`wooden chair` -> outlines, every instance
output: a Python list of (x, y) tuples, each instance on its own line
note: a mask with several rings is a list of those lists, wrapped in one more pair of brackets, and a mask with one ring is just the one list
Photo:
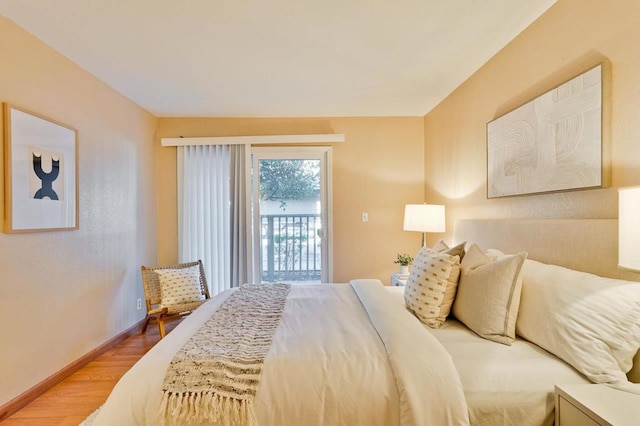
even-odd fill
[[(147, 314), (142, 329), (142, 333), (144, 333), (150, 320), (154, 317), (158, 324), (161, 338), (165, 337), (164, 319), (169, 317), (189, 314), (203, 303), (210, 298), (206, 277), (201, 260), (169, 266), (155, 267), (150, 267), (142, 266), (141, 269), (146, 302)], [(166, 269), (177, 269), (193, 267), (194, 266), (199, 266), (200, 272), (200, 287), (201, 293), (205, 299), (197, 302), (179, 304), (167, 306), (161, 306), (162, 298), (161, 286), (159, 276), (155, 271)]]

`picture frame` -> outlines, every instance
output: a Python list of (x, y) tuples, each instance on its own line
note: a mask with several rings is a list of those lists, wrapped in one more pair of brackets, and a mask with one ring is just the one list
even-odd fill
[(604, 121), (603, 109), (604, 92), (604, 65), (602, 62), (507, 113), (487, 123), (487, 198), (492, 198), (563, 191), (600, 188), (604, 186), (603, 135)]
[(4, 175), (5, 216), (4, 231), (8, 233), (72, 230), (79, 230), (78, 187), (78, 151), (77, 130), (54, 120), (7, 103), (3, 103), (4, 133)]

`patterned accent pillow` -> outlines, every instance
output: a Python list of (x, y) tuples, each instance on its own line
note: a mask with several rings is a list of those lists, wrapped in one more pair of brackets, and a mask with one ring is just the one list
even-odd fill
[(460, 273), (460, 257), (431, 250), (423, 246), (417, 254), (405, 288), (404, 298), (407, 308), (418, 317), (420, 321), (433, 328), (439, 328), (445, 321), (450, 311), (454, 299)]
[(155, 270), (158, 276), (160, 282), (162, 298), (161, 306), (170, 306), (180, 304), (197, 302), (204, 298), (201, 293), (200, 282), (200, 269), (198, 265), (188, 268)]

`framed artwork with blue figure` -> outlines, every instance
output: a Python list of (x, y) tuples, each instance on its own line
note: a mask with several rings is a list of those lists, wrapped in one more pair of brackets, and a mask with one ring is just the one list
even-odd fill
[(73, 128), (38, 114), (5, 103), (3, 104), (4, 122), (5, 218), (5, 233), (70, 230), (78, 229), (78, 202), (77, 131)]

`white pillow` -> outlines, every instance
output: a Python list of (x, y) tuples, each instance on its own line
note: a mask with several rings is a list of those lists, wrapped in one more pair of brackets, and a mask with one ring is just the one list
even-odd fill
[(162, 299), (161, 306), (170, 306), (180, 304), (197, 302), (203, 299), (200, 283), (200, 267), (197, 265), (189, 268), (167, 269), (159, 269), (154, 271), (158, 276), (160, 282)]
[(460, 271), (459, 256), (439, 252), (423, 247), (419, 251), (414, 260), (410, 274), (405, 287), (404, 297), (407, 308), (417, 316), (419, 320), (433, 328), (438, 328), (444, 323), (450, 311), (454, 299)]
[(516, 329), (517, 334), (545, 349), (567, 362), (595, 383), (616, 383), (628, 381), (625, 375), (631, 368), (633, 358), (640, 347), (640, 283), (606, 278), (553, 265), (527, 260), (523, 268), (523, 280), (522, 301)]
[(471, 244), (461, 264), (461, 274), (456, 297), (453, 307), (453, 313), (457, 319), (483, 338), (510, 346), (515, 338), (515, 329), (520, 299), (522, 281), (520, 272), (527, 253), (513, 255), (502, 255), (495, 260), (485, 254), (477, 245)]

